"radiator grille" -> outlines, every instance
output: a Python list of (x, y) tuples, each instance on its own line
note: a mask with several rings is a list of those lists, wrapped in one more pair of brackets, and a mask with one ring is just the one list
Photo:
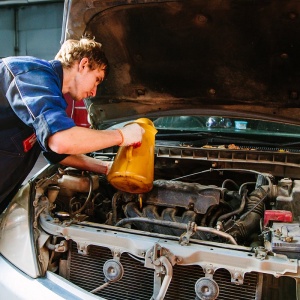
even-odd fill
[[(124, 253), (120, 260), (124, 268), (124, 276), (120, 281), (111, 284), (95, 294), (110, 300), (146, 300), (151, 298), (153, 291), (153, 282), (154, 270), (145, 268), (141, 262)], [(75, 284), (88, 291), (91, 291), (104, 283), (104, 276), (102, 271), (104, 263), (109, 259), (113, 259), (110, 249), (94, 246), (90, 246), (88, 255), (84, 255), (78, 254), (76, 244), (72, 243), (69, 259), (69, 270), (68, 279)], [(196, 296), (194, 290), (194, 284), (199, 278), (204, 277), (203, 269), (198, 266), (181, 266), (175, 265), (173, 272), (173, 277), (170, 286), (166, 295), (165, 300), (194, 300)], [(218, 284), (220, 289), (219, 300), (240, 300), (243, 294), (243, 300), (255, 299), (258, 278), (257, 273), (246, 273), (243, 285), (236, 285), (231, 283), (231, 277), (229, 271), (222, 269), (218, 269), (213, 278)]]
[[(133, 300), (131, 299), (141, 300), (150, 299), (152, 295), (153, 279), (153, 270), (149, 269), (143, 267), (143, 263), (131, 258), (127, 253), (123, 253), (120, 261), (124, 268), (124, 277), (119, 281), (111, 284), (95, 294), (110, 300)], [(110, 249), (94, 246), (89, 246), (89, 255), (84, 255), (78, 254), (76, 244), (73, 243), (70, 258), (70, 267), (69, 280), (86, 290), (90, 291), (105, 283), (104, 279), (105, 279), (103, 272), (103, 266), (106, 261), (113, 258)]]
[[(223, 269), (219, 269), (214, 274), (213, 278), (217, 283), (220, 290), (218, 300), (235, 300), (240, 300), (243, 294), (243, 300), (255, 299), (257, 283), (257, 273), (247, 273), (245, 276), (243, 285), (236, 285), (231, 282), (231, 275), (227, 270)], [(174, 266), (173, 273), (173, 277), (169, 289), (165, 298), (167, 300), (181, 299), (185, 299), (194, 300), (196, 296), (194, 289), (195, 282), (200, 278), (205, 276), (202, 269), (198, 266)]]

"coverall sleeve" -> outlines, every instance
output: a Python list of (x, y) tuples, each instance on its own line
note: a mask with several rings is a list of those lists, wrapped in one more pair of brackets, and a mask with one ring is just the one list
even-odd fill
[(38, 141), (43, 150), (47, 152), (50, 150), (48, 146), (48, 138), (56, 132), (68, 129), (75, 126), (74, 122), (66, 113), (67, 104), (63, 96), (61, 89), (61, 83), (58, 76), (55, 73), (50, 67), (46, 68), (39, 68), (17, 74), (10, 72), (13, 74), (14, 78), (7, 92), (7, 98), (13, 110), (22, 121), (29, 126), (34, 128)]
[(64, 154), (58, 154), (54, 152), (50, 151), (52, 152), (48, 151), (50, 152), (43, 152), (43, 155), (48, 162), (48, 163), (53, 164), (54, 164), (58, 163), (70, 155)]

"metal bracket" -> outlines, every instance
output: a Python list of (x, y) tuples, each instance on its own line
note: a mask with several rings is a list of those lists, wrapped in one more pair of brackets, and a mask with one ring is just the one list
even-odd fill
[(179, 243), (181, 246), (185, 246), (188, 245), (191, 237), (196, 231), (196, 226), (197, 226), (195, 222), (189, 222), (187, 225), (187, 231), (181, 235), (179, 239)]

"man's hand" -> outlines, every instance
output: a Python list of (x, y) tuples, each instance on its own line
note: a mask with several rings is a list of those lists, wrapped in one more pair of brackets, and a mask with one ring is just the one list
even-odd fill
[(122, 142), (118, 145), (121, 146), (125, 146), (136, 145), (141, 143), (142, 137), (145, 132), (145, 130), (139, 125), (135, 123), (127, 125), (123, 128), (118, 130), (122, 137)]
[(105, 175), (108, 175), (111, 169), (113, 162), (111, 161), (109, 162), (107, 162), (106, 167)]

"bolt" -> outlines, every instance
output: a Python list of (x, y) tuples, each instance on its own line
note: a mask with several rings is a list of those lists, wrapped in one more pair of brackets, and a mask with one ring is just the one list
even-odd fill
[(203, 24), (206, 23), (207, 23), (208, 19), (205, 15), (201, 14), (197, 16), (197, 18), (198, 22)]
[(293, 242), (293, 237), (292, 236), (288, 236), (286, 237), (285, 238), (285, 242), (289, 243)]
[(182, 257), (176, 257), (176, 261), (177, 263), (181, 263), (182, 261)]
[(213, 270), (209, 268), (206, 270), (206, 273), (211, 274), (213, 274)]

